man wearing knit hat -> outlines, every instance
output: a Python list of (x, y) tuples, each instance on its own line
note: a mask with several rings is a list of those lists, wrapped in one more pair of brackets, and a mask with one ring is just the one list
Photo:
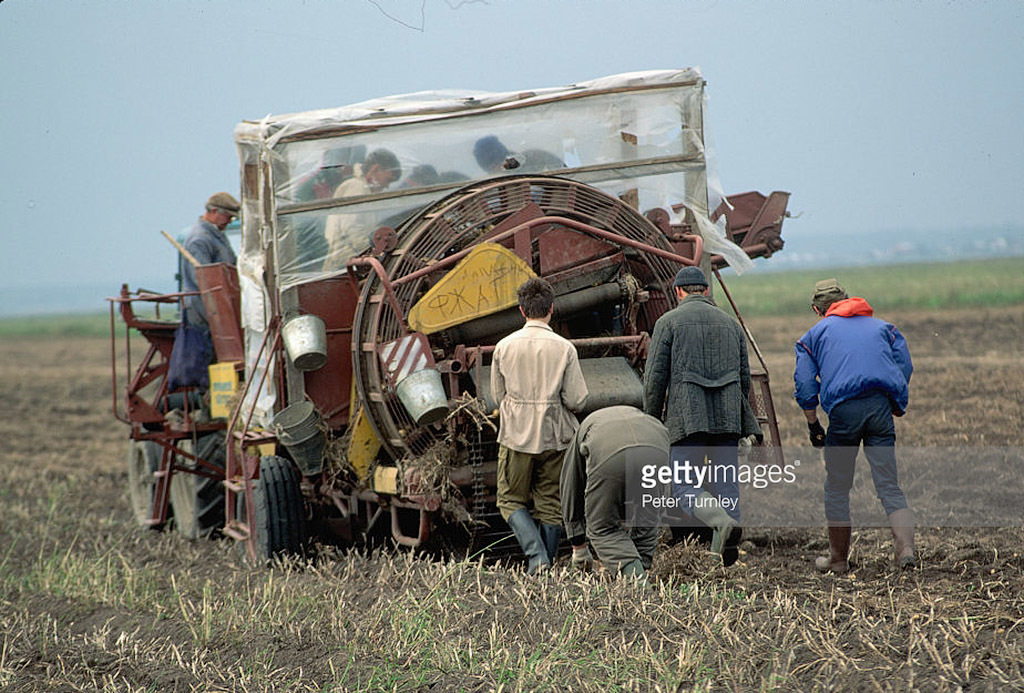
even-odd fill
[[(915, 518), (898, 483), (893, 415), (902, 416), (908, 403), (908, 386), (913, 368), (906, 342), (895, 326), (873, 317), (873, 310), (864, 298), (850, 297), (835, 278), (817, 281), (812, 297), (812, 309), (821, 319), (796, 342), (795, 397), (806, 417), (812, 446), (823, 447), (826, 467), (824, 497), (831, 555), (817, 558), (816, 567), (822, 571), (846, 572), (849, 568), (848, 559), (852, 533), (849, 495), (853, 482), (855, 460), (862, 442), (877, 494), (887, 514), (894, 539), (896, 564), (902, 569), (915, 567), (914, 530)], [(819, 403), (829, 418), (827, 434), (817, 418)]]
[(686, 515), (714, 529), (711, 551), (721, 555), (724, 566), (730, 565), (738, 559), (738, 544), (741, 537), (737, 459), (739, 438), (763, 435), (748, 400), (751, 383), (746, 337), (738, 322), (715, 305), (711, 298), (707, 277), (698, 266), (686, 266), (678, 272), (673, 284), (679, 306), (661, 315), (654, 327), (644, 377), (644, 412), (664, 421), (672, 446), (672, 463), (698, 468), (693, 475), (688, 474), (672, 489)]

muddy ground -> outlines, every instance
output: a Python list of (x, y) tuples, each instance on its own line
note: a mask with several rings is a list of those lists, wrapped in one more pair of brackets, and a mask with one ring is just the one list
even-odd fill
[[(158, 626), (162, 616), (123, 597), (128, 585), (109, 584), (114, 576), (186, 574), (206, 580), (244, 580), (248, 570), (221, 541), (196, 545), (133, 527), (126, 491), (127, 428), (111, 416), (109, 341), (98, 338), (0, 340), (0, 504), (0, 689), (23, 690), (272, 690), (291, 680), (300, 689), (334, 671), (332, 690), (355, 690), (352, 680), (338, 676), (324, 656), (284, 630), (271, 634), (274, 668), (249, 686), (229, 669), (196, 665), (205, 656), (240, 657), (245, 645), (212, 637), (196, 650), (196, 631), (183, 619)], [(657, 558), (654, 580), (718, 584), (774, 602), (776, 607), (752, 608), (743, 617), (796, 654), (779, 666), (779, 682), (758, 669), (760, 641), (739, 639), (736, 646), (747, 652), (749, 673), (728, 678), (728, 688), (796, 688), (1024, 690), (1024, 531), (1013, 528), (921, 527), (918, 544), (923, 567), (912, 575), (895, 575), (889, 566), (889, 537), (883, 529), (862, 529), (855, 534), (856, 574), (842, 578), (818, 576), (808, 569), (813, 556), (825, 546), (823, 529), (751, 530), (739, 565), (709, 575), (705, 554), (691, 546), (670, 547)], [(977, 446), (1021, 447), (1024, 432), (1024, 306), (1000, 309), (882, 315), (902, 328), (915, 362), (910, 409), (896, 424), (900, 445), (970, 448)], [(767, 318), (749, 321), (769, 364), (784, 444), (803, 444), (806, 434), (802, 417), (791, 397), (792, 341), (814, 322), (809, 315), (789, 319)], [(71, 573), (72, 557), (92, 551), (116, 555), (125, 567), (107, 570), (90, 597), (59, 580), (60, 567)], [(833, 620), (828, 628), (800, 630), (797, 646), (772, 611), (819, 600)], [(150, 658), (100, 642), (102, 633), (155, 634), (173, 647)], [(502, 679), (462, 680), (441, 672), (432, 686), (396, 682), (397, 689), (490, 690)], [(717, 673), (675, 680), (668, 689), (717, 688)], [(559, 622), (546, 623), (543, 609), (529, 632), (559, 632)], [(175, 657), (175, 639), (192, 648), (193, 664)], [(499, 570), (488, 575), (501, 593), (502, 580), (519, 583)], [(812, 643), (827, 631), (835, 641), (822, 650)], [(903, 637), (877, 640), (873, 633), (891, 628)], [(533, 689), (528, 679), (512, 679), (509, 689)], [(622, 688), (651, 691), (635, 676)], [(296, 679), (284, 679), (273, 673), (304, 668)], [(358, 683), (370, 691), (374, 679), (364, 671)], [(1007, 475), (1005, 484), (1022, 484), (1019, 472)], [(623, 630), (621, 618), (611, 627)]]

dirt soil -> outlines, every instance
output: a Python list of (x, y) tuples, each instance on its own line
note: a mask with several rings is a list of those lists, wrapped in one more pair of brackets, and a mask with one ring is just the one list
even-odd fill
[[(87, 549), (116, 539), (119, 555), (170, 575), (187, 569), (215, 577), (249, 570), (214, 542), (185, 549), (171, 538), (134, 527), (127, 497), (127, 428), (111, 416), (109, 341), (100, 339), (0, 340), (0, 436), (5, 442), (0, 475), (0, 503), (7, 505), (0, 533), (0, 631), (34, 633), (37, 641), (12, 635), (0, 641), (0, 690), (50, 690), (48, 682), (62, 681), (57, 690), (105, 690), (103, 672), (126, 671), (110, 653), (96, 659), (85, 640), (100, 627), (114, 633), (146, 632), (155, 626), (144, 615), (62, 596), (40, 565), (43, 544)], [(1021, 662), (1024, 642), (1024, 532), (1017, 528), (921, 528), (917, 542), (923, 567), (911, 576), (893, 576), (890, 564), (891, 539), (883, 529), (858, 530), (853, 553), (858, 567), (853, 577), (822, 577), (809, 570), (810, 560), (826, 546), (824, 529), (755, 530), (748, 534), (739, 566), (715, 578), (731, 587), (801, 602), (828, 593), (837, 610), (868, 618), (896, 594), (902, 609), (947, 654), (934, 660), (950, 664), (919, 664), (909, 677), (906, 653), (860, 642), (866, 631), (837, 629), (836, 648), (856, 648), (861, 669), (851, 672), (851, 688), (903, 689), (1024, 690)], [(957, 447), (1021, 445), (1024, 433), (1024, 306), (1001, 309), (880, 315), (898, 325), (908, 341), (915, 364), (909, 413), (896, 422), (900, 445)], [(794, 319), (764, 318), (748, 321), (769, 364), (784, 444), (804, 444), (807, 429), (792, 396), (793, 340), (814, 323), (812, 314)], [(169, 653), (164, 664), (152, 663), (132, 671), (142, 690), (200, 690), (203, 683)], [(708, 571), (701, 555), (685, 545), (667, 548), (657, 559), (653, 579), (695, 579)], [(287, 668), (306, 664), (310, 652), (281, 645), (273, 666)], [(791, 669), (793, 685), (826, 664), (816, 660)], [(763, 609), (748, 626), (784, 629)], [(42, 524), (45, 517), (46, 536), (34, 540), (30, 523)], [(54, 624), (50, 634), (24, 625), (44, 621)], [(799, 687), (828, 685), (822, 678), (806, 678)], [(51, 501), (73, 487), (75, 502)], [(60, 679), (61, 665), (77, 672)], [(972, 636), (963, 642), (958, 623)], [(820, 505), (817, 495), (806, 502)]]

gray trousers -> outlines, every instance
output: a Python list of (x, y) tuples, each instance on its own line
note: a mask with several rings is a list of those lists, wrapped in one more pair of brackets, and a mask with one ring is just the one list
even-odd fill
[(826, 520), (830, 522), (847, 523), (851, 521), (849, 496), (854, 482), (855, 462), (861, 442), (868, 461), (877, 496), (887, 514), (909, 507), (898, 481), (897, 461), (895, 454), (895, 431), (890, 400), (885, 394), (873, 393), (862, 397), (843, 401), (835, 406), (830, 413), (824, 453), (827, 474), (824, 490)]
[[(584, 498), (584, 509), (587, 537), (602, 563), (610, 570), (618, 571), (623, 565), (637, 559), (641, 560), (645, 568), (650, 568), (658, 541), (660, 530), (656, 520), (649, 522), (637, 521), (651, 526), (638, 526), (626, 527), (625, 522), (625, 512), (627, 456), (630, 468), (635, 469), (637, 464), (648, 464), (664, 465), (666, 452), (652, 447), (633, 447), (615, 454), (607, 460), (592, 467), (588, 462)], [(575, 496), (574, 490), (563, 489), (563, 493), (569, 493)]]

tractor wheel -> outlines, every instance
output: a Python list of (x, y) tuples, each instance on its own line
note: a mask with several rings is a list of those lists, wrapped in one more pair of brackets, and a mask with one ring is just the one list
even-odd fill
[(153, 441), (143, 440), (131, 440), (127, 456), (129, 492), (131, 507), (135, 521), (141, 526), (156, 529), (163, 527), (150, 524), (156, 481), (155, 473), (159, 470), (162, 451), (161, 446)]
[[(174, 514), (174, 525), (177, 532), (190, 540), (209, 537), (216, 534), (224, 525), (224, 491), (222, 479), (215, 479), (179, 471), (171, 478), (170, 501)], [(190, 440), (182, 440), (178, 447), (187, 452), (198, 450), (194, 454), (223, 470), (226, 463), (225, 434), (213, 433), (198, 438), (196, 445)], [(179, 463), (193, 465), (192, 461), (187, 458), (179, 458)]]
[[(259, 479), (253, 481), (254, 523), (250, 528), (251, 542), (253, 542), (257, 561), (265, 561), (282, 555), (302, 553), (307, 540), (308, 528), (304, 504), (300, 487), (300, 477), (293, 463), (286, 459), (275, 456), (265, 456), (261, 458)], [(237, 517), (244, 522), (246, 517), (245, 496), (241, 494), (236, 505)]]

